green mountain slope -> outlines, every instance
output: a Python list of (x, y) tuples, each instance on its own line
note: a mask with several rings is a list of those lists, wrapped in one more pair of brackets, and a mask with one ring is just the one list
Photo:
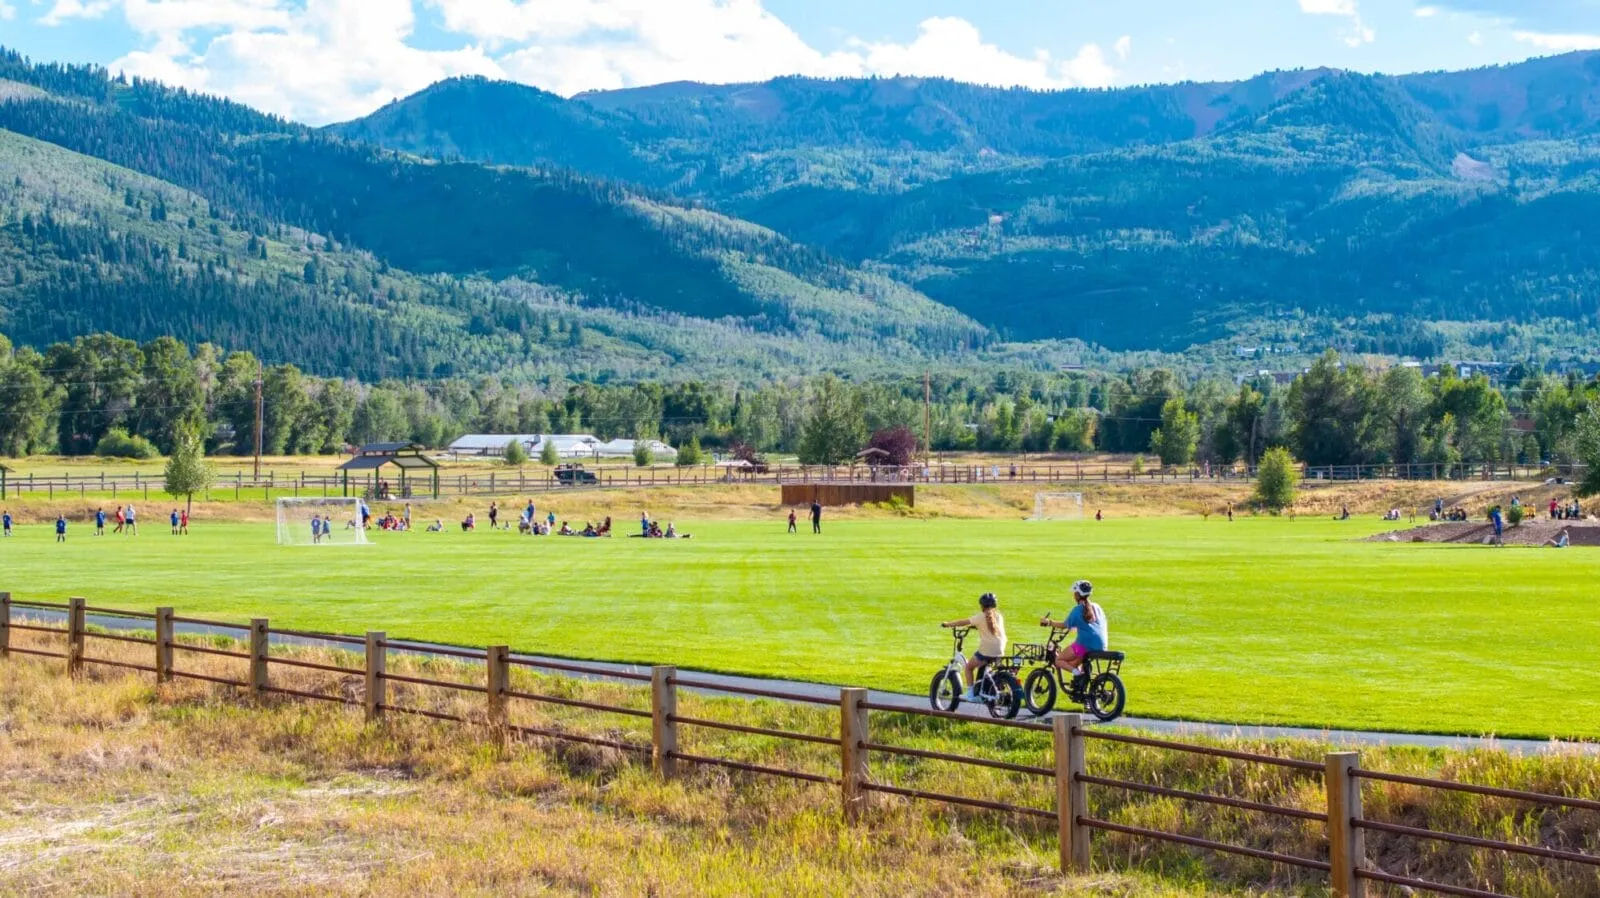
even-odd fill
[[(990, 339), (976, 324), (902, 286), (860, 271), (766, 229), (633, 189), (560, 170), (542, 171), (429, 161), (300, 129), (264, 127), (244, 134), (226, 131), (231, 121), (250, 118), (215, 100), (170, 92), (144, 104), (96, 99), (80, 77), (68, 78), (52, 68), (22, 71), (42, 90), (63, 82), (74, 88), (71, 97), (22, 90), (0, 105), (0, 128), (141, 173), (204, 198), (208, 210), (248, 237), (264, 238), (283, 229), (314, 235), (326, 247), (367, 253), (376, 267), (428, 277), (457, 293), (465, 282), (527, 281), (585, 310), (613, 309), (629, 320), (719, 321), (738, 332), (807, 342), (805, 352), (784, 351), (777, 355), (814, 355), (814, 341), (837, 343), (840, 351), (822, 356), (852, 357), (851, 345), (915, 356), (964, 350)], [(159, 93), (143, 84), (108, 91)], [(496, 310), (488, 320), (506, 320), (508, 313)]]

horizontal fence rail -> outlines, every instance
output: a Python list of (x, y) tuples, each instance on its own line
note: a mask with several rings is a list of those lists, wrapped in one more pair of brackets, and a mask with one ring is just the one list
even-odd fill
[[(1254, 481), (1257, 471), (1253, 465), (1192, 465), (1169, 467), (1129, 460), (1022, 460), (978, 463), (916, 462), (904, 466), (720, 465), (630, 467), (618, 464), (596, 464), (575, 475), (540, 466), (506, 471), (439, 472), (437, 498), (510, 496), (600, 488), (637, 488), (729, 484), (765, 485), (828, 484), (906, 484), (910, 485), (1152, 483)], [(367, 475), (345, 479), (341, 473), (322, 471), (269, 471), (258, 477), (238, 472), (223, 476), (199, 496), (204, 499), (359, 497), (377, 501), (400, 502), (436, 498), (432, 479), (374, 483)], [(1587, 471), (1584, 464), (1537, 465), (1502, 462), (1464, 462), (1452, 464), (1410, 464), (1301, 466), (1303, 478), (1310, 483), (1359, 480), (1533, 481), (1551, 479), (1580, 481)], [(166, 497), (164, 475), (135, 473), (47, 475), (11, 473), (5, 480), (0, 498), (38, 496), (50, 499), (143, 500)], [(562, 463), (582, 465), (588, 458), (565, 458)], [(160, 526), (160, 520), (146, 520), (146, 526)]]
[[(0, 591), (0, 659), (15, 655), (64, 660), (68, 674), (78, 677), (89, 664), (154, 675), (158, 683), (190, 679), (251, 693), (358, 706), (375, 722), (390, 713), (486, 727), (499, 734), (596, 746), (646, 756), (660, 776), (677, 777), (680, 762), (839, 788), (846, 817), (854, 821), (867, 811), (873, 794), (1054, 822), (1064, 872), (1089, 872), (1092, 831), (1245, 857), (1326, 875), (1334, 896), (1360, 898), (1368, 881), (1440, 894), (1502, 898), (1475, 885), (1435, 882), (1377, 869), (1366, 856), (1364, 832), (1521, 856), (1544, 862), (1600, 868), (1600, 856), (1555, 845), (1525, 844), (1370, 819), (1362, 813), (1362, 784), (1368, 781), (1514, 801), (1584, 813), (1600, 811), (1600, 801), (1360, 769), (1356, 752), (1331, 752), (1320, 762), (1090, 729), (1081, 714), (1059, 715), (1046, 724), (998, 720), (871, 702), (865, 689), (843, 688), (836, 699), (679, 676), (675, 668), (657, 665), (647, 673), (589, 664), (513, 656), (506, 646), (467, 649), (392, 639), (375, 631), (363, 637), (273, 628), (262, 618), (243, 624), (176, 616), (169, 607), (150, 613), (98, 608), (77, 597), (66, 603), (19, 601)], [(1088, 773), (1084, 746), (1094, 742), (1131, 745), (1164, 752), (1186, 753), (1322, 777), (1326, 805), (1317, 809), (1288, 807)], [(1326, 860), (1107, 820), (1091, 811), (1089, 787), (1298, 820), (1325, 832)], [(1050, 767), (890, 744), (871, 738), (870, 715), (873, 711), (953, 720), (976, 726), (1020, 728), (1049, 737)], [(1054, 783), (1055, 806), (1049, 809), (898, 785), (873, 775), (871, 758), (874, 754), (995, 770)], [(839, 733), (823, 735), (677, 713), (680, 689), (839, 708)], [(680, 750), (681, 728), (702, 728), (744, 734), (838, 751), (837, 776)], [(510, 722), (508, 708), (513, 701), (554, 705), (651, 721), (650, 743)], [(512, 689), (511, 668), (554, 671), (608, 681), (648, 697), (648, 709)], [(393, 653), (455, 659), (485, 667), (482, 682), (464, 682), (389, 672), (388, 659)], [(481, 713), (451, 714), (391, 701), (387, 686), (392, 683), (441, 688), (481, 698)], [(331, 695), (271, 683), (273, 665), (336, 674), (347, 683), (364, 682), (363, 696)], [(272, 653), (269, 636), (326, 644), (361, 662), (359, 667), (317, 662)], [(174, 652), (188, 652), (242, 663), (242, 680), (174, 667)], [(90, 612), (153, 624), (153, 638), (90, 630), (85, 614)], [(85, 638), (141, 647), (152, 652), (150, 664), (86, 655)], [(192, 638), (213, 639), (215, 628), (241, 632), (232, 649), (194, 644)], [(13, 632), (61, 644), (62, 651), (14, 644)], [(177, 623), (206, 628), (207, 633), (178, 635)]]

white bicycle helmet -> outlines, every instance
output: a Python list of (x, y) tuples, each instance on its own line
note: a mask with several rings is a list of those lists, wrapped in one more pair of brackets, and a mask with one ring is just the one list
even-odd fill
[(1073, 584), (1072, 589), (1073, 593), (1077, 596), (1088, 598), (1092, 594), (1093, 588), (1092, 584), (1087, 580), (1080, 579)]

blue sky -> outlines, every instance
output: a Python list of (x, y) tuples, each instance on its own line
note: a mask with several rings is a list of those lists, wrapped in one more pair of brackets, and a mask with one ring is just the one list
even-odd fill
[(1330, 66), (1391, 73), (1472, 67), (1600, 46), (1600, 0), (981, 0), (0, 0), (0, 43), (39, 59), (90, 62), (226, 96), (303, 121), (322, 123), (358, 116), (441, 78), (470, 73), (512, 79), (564, 94), (680, 80), (747, 81), (781, 75), (941, 75), (984, 83), (1051, 88), (1116, 86), (1159, 81), (1237, 79), (1275, 68)]

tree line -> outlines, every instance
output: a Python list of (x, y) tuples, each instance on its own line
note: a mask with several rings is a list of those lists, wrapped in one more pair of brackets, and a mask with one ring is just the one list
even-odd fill
[(850, 382), (831, 375), (775, 381), (754, 389), (707, 381), (517, 384), (491, 376), (368, 383), (309, 375), (292, 364), (266, 365), (251, 353), (162, 337), (143, 343), (97, 333), (35, 350), (0, 336), (0, 455), (170, 454), (185, 433), (198, 434), (209, 454), (250, 454), (254, 449), (256, 382), (260, 379), (263, 451), (271, 455), (324, 454), (367, 442), (406, 440), (441, 448), (463, 434), (594, 433), (597, 437), (654, 439), (750, 456), (768, 452), (795, 454), (805, 463), (839, 463), (871, 444), (899, 457), (927, 441), (935, 451), (1151, 453), (1162, 465), (1256, 463), (1269, 448), (1284, 447), (1308, 465), (1578, 462), (1592, 455), (1585, 429), (1600, 407), (1600, 382), (1519, 367), (1501, 388), (1480, 375), (1462, 379), (1449, 369), (1429, 378), (1415, 367), (1363, 368), (1329, 351), (1288, 385), (1266, 378), (1241, 384), (1203, 379), (1185, 380), (1172, 371), (942, 374), (929, 379), (928, 433), (924, 434), (924, 382), (918, 377)]

